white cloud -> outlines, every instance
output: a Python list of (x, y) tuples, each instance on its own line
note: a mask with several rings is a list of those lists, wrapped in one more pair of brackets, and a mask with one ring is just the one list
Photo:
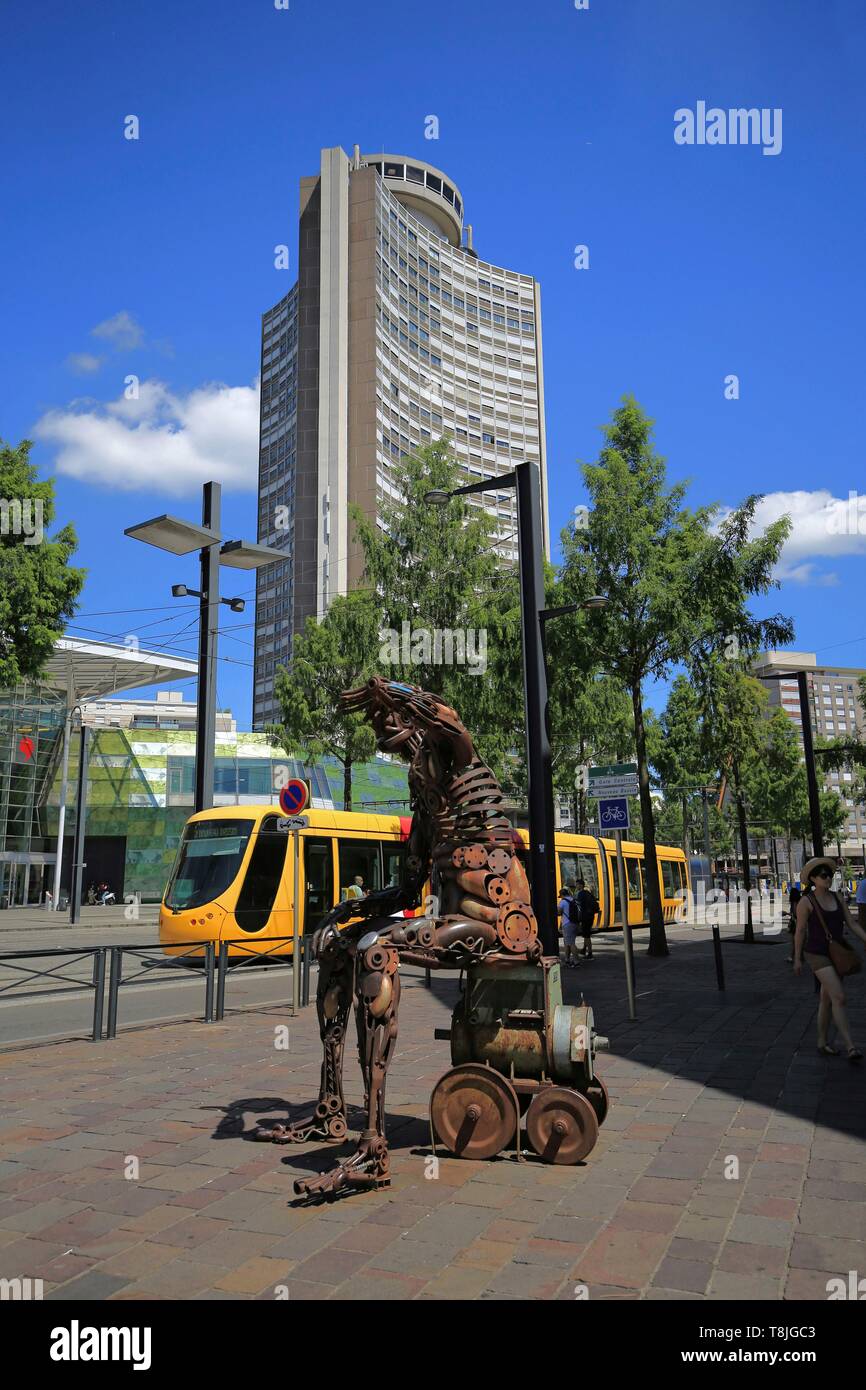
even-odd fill
[(95, 326), (91, 331), (92, 335), (106, 340), (118, 351), (134, 349), (141, 346), (144, 341), (144, 330), (127, 310), (122, 310), (110, 318)]
[[(776, 577), (780, 580), (804, 584), (833, 585), (838, 583), (838, 576), (831, 571), (823, 570), (813, 562), (818, 559), (866, 553), (866, 497), (853, 493), (849, 497), (837, 498), (828, 489), (818, 489), (812, 492), (801, 490), (766, 494), (756, 508), (754, 530), (761, 531), (785, 514), (791, 516), (792, 528), (776, 570)], [(729, 514), (730, 509), (723, 509), (722, 517)]]
[(99, 371), (103, 362), (103, 358), (87, 352), (69, 354), (66, 359), (66, 366), (76, 374), (91, 374)]
[(175, 394), (162, 382), (148, 379), (140, 384), (138, 400), (119, 399), (100, 406), (89, 402), (45, 413), (35, 425), (35, 437), (55, 448), (57, 472), (113, 490), (161, 491), (176, 497), (195, 494), (204, 481), (214, 479), (235, 490), (253, 490), (257, 483), (259, 404), (258, 384), (236, 387), (211, 382), (184, 395)]

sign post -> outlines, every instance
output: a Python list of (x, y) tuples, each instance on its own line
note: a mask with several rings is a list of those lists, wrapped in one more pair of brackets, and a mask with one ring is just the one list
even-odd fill
[(301, 779), (291, 778), (279, 792), (279, 805), (285, 816), (285, 820), (279, 822), (278, 828), (292, 834), (293, 844), (293, 910), (292, 973), (292, 1011), (295, 1016), (300, 1008), (300, 975), (298, 967), (298, 954), (301, 943), (301, 933), (299, 929), (301, 914), (299, 884), (299, 849), (300, 831), (309, 824), (308, 818), (300, 814), (309, 803), (309, 784)]
[(598, 817), (601, 834), (613, 834), (616, 846), (617, 876), (624, 947), (629, 1016), (632, 1021), (636, 1017), (634, 959), (631, 927), (629, 921), (627, 879), (622, 848), (622, 834), (630, 828), (628, 797), (638, 795), (637, 764), (619, 764), (589, 769), (589, 793), (598, 800)]

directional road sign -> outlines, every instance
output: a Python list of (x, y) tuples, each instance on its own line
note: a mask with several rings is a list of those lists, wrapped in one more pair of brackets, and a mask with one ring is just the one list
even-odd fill
[(596, 798), (609, 797), (625, 797), (639, 795), (637, 764), (633, 763), (593, 767), (589, 768), (589, 795)]
[(626, 832), (630, 827), (628, 803), (627, 797), (620, 798), (600, 799), (598, 805), (599, 824), (602, 834), (617, 831)]

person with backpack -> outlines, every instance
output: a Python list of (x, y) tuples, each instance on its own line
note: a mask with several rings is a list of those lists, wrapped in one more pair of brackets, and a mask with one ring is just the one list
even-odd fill
[(576, 948), (577, 924), (575, 918), (573, 888), (569, 885), (564, 885), (562, 889), (558, 909), (565, 952), (565, 965), (572, 968), (577, 967)]
[(599, 905), (592, 891), (586, 887), (585, 881), (581, 878), (577, 880), (577, 890), (572, 901), (575, 911), (576, 927), (583, 937), (583, 956), (588, 959), (592, 959), (592, 927), (599, 910)]

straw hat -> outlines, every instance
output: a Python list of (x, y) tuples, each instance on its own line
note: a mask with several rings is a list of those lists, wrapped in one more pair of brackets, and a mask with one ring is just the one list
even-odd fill
[(822, 856), (809, 859), (802, 867), (800, 875), (801, 882), (807, 882), (818, 867), (825, 866), (829, 869), (831, 877), (836, 873), (837, 866), (832, 859)]

